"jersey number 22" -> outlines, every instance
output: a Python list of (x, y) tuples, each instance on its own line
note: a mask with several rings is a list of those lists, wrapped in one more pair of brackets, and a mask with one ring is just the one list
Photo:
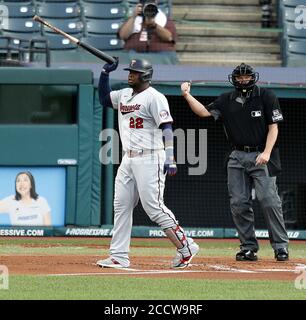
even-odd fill
[(143, 128), (143, 119), (141, 118), (135, 118), (131, 117), (130, 120), (130, 128), (139, 129), (139, 128)]

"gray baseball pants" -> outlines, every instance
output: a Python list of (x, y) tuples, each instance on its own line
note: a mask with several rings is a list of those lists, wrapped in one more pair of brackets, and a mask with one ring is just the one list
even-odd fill
[(230, 155), (227, 168), (228, 170), (228, 188), (230, 199), (230, 204), (232, 216), (236, 227), (241, 244), (240, 246), (241, 250), (249, 250), (258, 251), (259, 247), (255, 234), (254, 221), (254, 213), (252, 207), (252, 198), (251, 194), (253, 185), (255, 188), (256, 196), (261, 206), (267, 226), (271, 245), (274, 250), (282, 248), (287, 248), (289, 242), (284, 222), (282, 210), (282, 204), (278, 192), (276, 182), (276, 177), (270, 177), (268, 171), (267, 165), (254, 166), (256, 159), (260, 152), (246, 152), (234, 150)]

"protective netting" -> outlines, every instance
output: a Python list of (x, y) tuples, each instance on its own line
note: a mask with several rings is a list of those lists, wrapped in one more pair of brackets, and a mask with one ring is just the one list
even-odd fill
[[(182, 97), (176, 96), (167, 96), (174, 120), (174, 129), (181, 128), (185, 131), (189, 129), (207, 129), (208, 148), (207, 159), (207, 172), (203, 175), (188, 175), (188, 165), (179, 164), (177, 176), (167, 178), (165, 194), (165, 204), (172, 210), (183, 227), (225, 227), (230, 228), (234, 227), (230, 212), (224, 161), (228, 146), (221, 123), (215, 122), (212, 118), (202, 119), (193, 114)], [(306, 133), (305, 125), (306, 121), (305, 99), (279, 99), (285, 120), (280, 126), (280, 148), (283, 171), (278, 180), (279, 193), (283, 201), (283, 209), (287, 228), (294, 229), (306, 229), (306, 167), (305, 163), (306, 149), (305, 137)], [(149, 220), (139, 203), (134, 212), (134, 225), (156, 225)], [(266, 228), (265, 221), (256, 199), (254, 205), (256, 228)], [(198, 97), (200, 101), (205, 104), (213, 101), (216, 97)]]

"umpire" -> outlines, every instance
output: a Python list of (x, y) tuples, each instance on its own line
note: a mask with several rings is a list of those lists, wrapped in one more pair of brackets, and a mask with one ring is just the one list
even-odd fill
[(215, 120), (222, 120), (225, 132), (231, 146), (231, 151), (227, 164), (228, 187), (232, 217), (236, 227), (240, 241), (240, 251), (236, 255), (236, 261), (256, 261), (259, 247), (255, 234), (254, 221), (254, 213), (252, 207), (251, 191), (254, 185), (257, 198), (260, 203), (267, 224), (271, 246), (274, 250), (276, 261), (285, 261), (289, 259), (288, 246), (288, 238), (284, 223), (281, 201), (277, 191), (276, 176), (281, 170), (277, 139), (278, 135), (278, 122), (282, 121), (283, 117), (278, 100), (274, 93), (270, 90), (256, 86), (259, 74), (250, 66), (243, 63), (234, 69), (228, 77), (236, 90), (222, 94), (213, 102), (206, 107), (193, 97), (190, 93), (190, 83), (186, 82), (181, 85), (182, 93), (194, 113), (201, 117), (213, 116)]

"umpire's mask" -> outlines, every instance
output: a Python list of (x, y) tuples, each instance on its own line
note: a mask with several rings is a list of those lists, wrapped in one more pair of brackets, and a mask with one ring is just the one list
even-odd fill
[[(244, 96), (245, 95), (254, 88), (255, 85), (259, 78), (259, 76), (258, 72), (255, 72), (253, 68), (249, 65), (242, 63), (233, 70), (233, 71), (228, 77), (229, 82), (235, 87), (237, 91), (241, 92)], [(251, 80), (250, 80), (246, 83), (242, 83), (235, 78), (240, 76), (251, 76)]]

